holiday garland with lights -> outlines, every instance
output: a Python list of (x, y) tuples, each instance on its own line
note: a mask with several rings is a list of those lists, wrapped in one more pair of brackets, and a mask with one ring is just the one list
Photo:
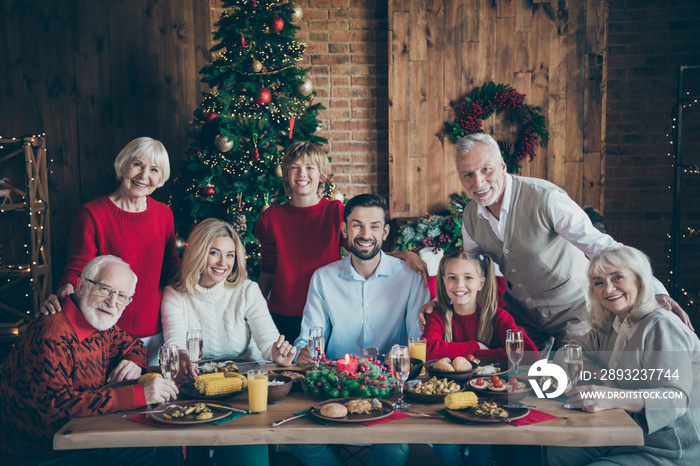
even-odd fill
[(527, 104), (525, 95), (518, 92), (507, 84), (497, 84), (490, 82), (475, 89), (469, 96), (465, 97), (464, 102), (456, 107), (456, 117), (454, 121), (447, 123), (448, 128), (452, 133), (454, 140), (458, 140), (467, 135), (483, 132), (483, 121), (492, 116), (496, 111), (503, 110), (514, 111), (521, 126), (521, 130), (517, 140), (514, 144), (508, 141), (498, 141), (508, 172), (518, 174), (520, 169), (520, 163), (528, 157), (531, 161), (535, 155), (535, 148), (538, 144), (545, 145), (549, 138), (542, 107)]
[(353, 374), (344, 371), (339, 374), (337, 370), (337, 361), (322, 357), (319, 368), (307, 371), (302, 386), (303, 393), (319, 399), (328, 399), (342, 397), (362, 397), (387, 398), (397, 387), (397, 382), (391, 375), (390, 371), (378, 360), (363, 358), (356, 356), (350, 357), (358, 362), (357, 372)]
[[(191, 142), (187, 159), (174, 183), (171, 206), (174, 212), (179, 237), (186, 238), (193, 224), (212, 216), (233, 223), (246, 248), (249, 273), (256, 278), (259, 249), (253, 230), (261, 212), (271, 204), (280, 203), (288, 200), (283, 188), (280, 161), (285, 150), (297, 140), (325, 144), (325, 139), (314, 134), (321, 126), (316, 114), (325, 107), (312, 103), (315, 95), (312, 82), (305, 76), (309, 70), (299, 67), (306, 45), (294, 38), (299, 27), (293, 23), (303, 18), (303, 11), (299, 6), (274, 0), (226, 0), (222, 3), (225, 10), (218, 22), (212, 49), (215, 59), (199, 72), (212, 91), (205, 94), (190, 123)], [(333, 197), (334, 184), (329, 179), (324, 196)]]

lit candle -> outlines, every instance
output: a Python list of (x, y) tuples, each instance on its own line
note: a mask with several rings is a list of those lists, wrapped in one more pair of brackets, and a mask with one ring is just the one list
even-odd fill
[(349, 354), (346, 354), (344, 359), (337, 359), (337, 371), (339, 374), (345, 372), (349, 375), (353, 375), (356, 374), (358, 364), (357, 360), (351, 358)]

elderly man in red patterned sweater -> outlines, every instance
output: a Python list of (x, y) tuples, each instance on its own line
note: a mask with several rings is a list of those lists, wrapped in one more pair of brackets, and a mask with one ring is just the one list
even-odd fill
[(151, 403), (162, 403), (176, 398), (178, 390), (173, 381), (155, 377), (144, 384), (133, 384), (111, 388), (104, 384), (137, 379), (145, 368), (147, 351), (139, 339), (131, 337), (115, 326), (135, 289), (137, 278), (126, 263), (114, 256), (104, 255), (91, 260), (84, 268), (75, 292), (64, 304), (64, 312), (38, 317), (31, 322), (11, 352), (0, 380), (0, 453), (11, 457), (11, 462), (19, 463), (32, 458), (32, 464), (54, 464), (82, 462), (97, 464), (139, 464), (153, 461), (153, 449), (121, 449), (76, 451), (57, 455), (51, 452), (54, 433), (73, 417), (83, 417), (139, 408)]

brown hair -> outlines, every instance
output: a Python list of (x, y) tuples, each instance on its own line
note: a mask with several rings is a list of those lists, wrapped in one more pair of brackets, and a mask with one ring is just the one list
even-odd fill
[(493, 262), (489, 255), (483, 255), (483, 262), (479, 256), (471, 252), (456, 250), (446, 252), (440, 262), (436, 281), (437, 289), (438, 310), (442, 317), (445, 327), (444, 341), (453, 342), (452, 327), (452, 317), (454, 312), (452, 302), (448, 296), (444, 282), (445, 270), (448, 262), (454, 259), (464, 259), (478, 265), (482, 277), (485, 277), (485, 284), (477, 295), (477, 300), (481, 305), (481, 312), (479, 318), (479, 326), (477, 340), (490, 347), (494, 334), (494, 318), (498, 304), (497, 287)]
[(317, 191), (319, 196), (322, 194), (327, 180), (330, 176), (331, 172), (331, 165), (327, 156), (321, 147), (316, 144), (302, 141), (294, 143), (288, 148), (283, 157), (281, 162), (282, 178), (284, 188), (287, 195), (291, 197), (292, 192), (288, 182), (288, 174), (290, 165), (302, 159), (306, 158), (318, 167), (319, 171), (319, 185)]

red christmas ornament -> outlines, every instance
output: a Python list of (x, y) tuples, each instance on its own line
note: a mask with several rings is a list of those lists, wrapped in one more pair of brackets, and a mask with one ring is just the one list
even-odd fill
[(241, 47), (244, 48), (246, 47), (245, 38), (244, 36), (241, 36)]
[(256, 146), (254, 150), (253, 157), (252, 156), (253, 161), (259, 161), (260, 159), (259, 152), (257, 146)]
[(255, 102), (259, 104), (260, 105), (268, 105), (271, 101), (272, 96), (270, 90), (264, 87), (262, 87), (258, 90), (259, 96), (255, 98)]
[(295, 122), (295, 118), (293, 116), (291, 119), (290, 117), (289, 128), (289, 139), (293, 139), (293, 130)]
[(212, 186), (208, 186), (203, 189), (203, 194), (208, 197), (214, 195), (215, 193), (215, 188)]
[(275, 16), (272, 20), (270, 25), (271, 29), (275, 32), (280, 32), (284, 27), (284, 22), (282, 18), (278, 16)]
[(257, 7), (257, 0), (251, 0), (251, 5), (252, 9), (258, 8)]
[(211, 112), (206, 115), (206, 122), (211, 123), (215, 121), (219, 118), (219, 114), (216, 112)]

